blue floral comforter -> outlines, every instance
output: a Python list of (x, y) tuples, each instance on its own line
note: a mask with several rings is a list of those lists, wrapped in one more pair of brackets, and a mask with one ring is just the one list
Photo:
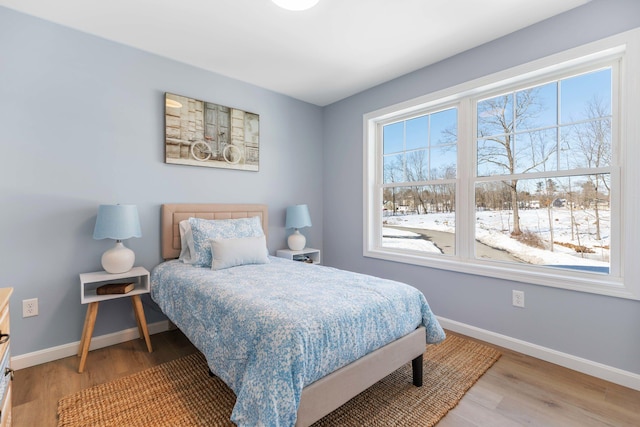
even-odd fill
[(326, 267), (270, 257), (270, 264), (248, 265), (215, 271), (191, 266), (176, 260), (160, 264), (153, 270), (151, 278), (151, 297), (205, 356), (211, 370), (233, 390), (237, 397), (231, 420), (239, 426), (294, 426), (302, 389), (320, 378), (410, 332), (420, 325), (426, 326), (428, 343), (437, 343), (445, 339), (445, 334), (432, 313), (423, 294), (415, 288), (401, 283)]

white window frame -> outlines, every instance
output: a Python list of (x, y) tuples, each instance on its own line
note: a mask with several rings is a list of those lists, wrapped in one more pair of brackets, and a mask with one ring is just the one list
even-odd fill
[[(503, 279), (624, 298), (640, 300), (640, 260), (636, 255), (640, 250), (640, 197), (636, 197), (640, 185), (640, 78), (640, 28), (630, 31), (427, 95), (365, 114), (363, 118), (364, 152), (363, 256)], [(474, 258), (475, 216), (474, 186), (476, 181), (471, 165), (475, 165), (475, 130), (474, 102), (496, 91), (507, 89), (545, 80), (551, 81), (600, 65), (610, 65), (615, 62), (612, 73), (617, 73), (612, 92), (612, 142), (614, 161), (611, 170), (612, 189), (611, 194), (612, 214), (618, 212), (616, 221), (611, 220), (611, 267), (608, 275), (507, 263), (502, 263), (482, 260)], [(458, 157), (456, 187), (456, 256), (436, 255), (384, 247), (382, 243), (382, 191), (383, 181), (382, 158), (382, 125), (395, 121), (453, 106), (458, 107)]]

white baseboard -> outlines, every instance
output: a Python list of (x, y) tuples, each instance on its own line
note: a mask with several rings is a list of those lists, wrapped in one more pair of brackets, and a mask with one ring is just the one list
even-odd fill
[[(33, 352), (11, 357), (11, 366), (14, 370), (18, 370), (41, 364), (75, 355), (77, 354), (80, 341), (75, 342)], [(91, 338), (90, 350), (97, 349), (117, 344), (135, 339), (139, 337), (139, 333), (137, 327), (121, 331)], [(162, 332), (169, 330), (169, 321), (162, 321), (148, 324), (148, 330), (150, 335)]]
[(442, 327), (449, 330), (521, 353), (608, 381), (640, 391), (640, 375), (635, 373), (613, 367), (527, 342), (462, 323), (441, 317), (437, 317)]

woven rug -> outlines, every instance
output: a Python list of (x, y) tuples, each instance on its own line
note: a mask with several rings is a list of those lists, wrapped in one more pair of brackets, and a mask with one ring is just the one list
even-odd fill
[[(111, 382), (89, 388), (61, 399), (58, 403), (58, 427), (95, 426), (155, 426), (234, 426), (229, 420), (236, 395), (217, 377), (209, 377), (205, 359), (199, 352)], [(424, 384), (420, 388), (412, 386), (412, 372), (410, 363), (380, 381), (316, 423), (314, 427), (349, 426), (433, 426), (458, 403), (465, 393), (500, 356), (499, 352), (489, 347), (451, 334), (442, 344), (428, 346), (424, 359)]]

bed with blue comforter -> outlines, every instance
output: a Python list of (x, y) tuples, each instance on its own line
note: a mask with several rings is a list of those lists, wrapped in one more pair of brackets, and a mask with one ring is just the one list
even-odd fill
[(425, 326), (427, 343), (438, 343), (446, 337), (423, 294), (414, 287), (397, 282), (322, 266), (269, 257), (269, 262), (255, 265), (245, 265), (218, 270), (204, 267), (197, 267), (174, 260), (162, 263), (153, 270), (151, 278), (151, 296), (163, 311), (204, 355), (212, 372), (223, 380), (238, 396), (230, 419), (239, 426), (294, 426), (302, 388), (330, 373), (411, 332), (421, 325)]

